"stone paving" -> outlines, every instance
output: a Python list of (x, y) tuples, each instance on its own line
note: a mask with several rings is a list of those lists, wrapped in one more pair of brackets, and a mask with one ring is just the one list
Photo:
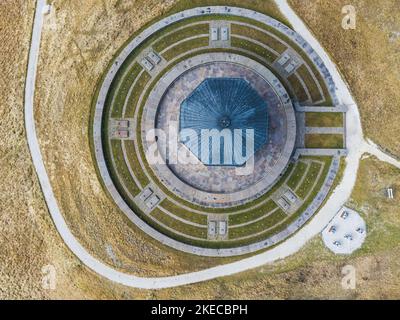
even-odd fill
[(282, 75), (286, 77), (288, 77), (292, 74), (296, 72), (296, 70), (305, 62), (302, 58), (297, 52), (290, 48), (287, 49), (287, 50), (280, 55), (279, 56), (273, 64), (273, 68)]
[(345, 132), (345, 128), (341, 127), (305, 127), (305, 134), (344, 134)]

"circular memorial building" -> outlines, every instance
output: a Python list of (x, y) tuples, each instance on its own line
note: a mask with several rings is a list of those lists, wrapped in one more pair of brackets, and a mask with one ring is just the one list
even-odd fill
[(103, 185), (124, 214), (143, 231), (165, 244), (179, 250), (200, 255), (213, 256), (234, 256), (267, 248), (286, 239), (304, 225), (318, 210), (331, 191), (341, 164), (341, 157), (345, 156), (345, 109), (337, 104), (332, 78), (321, 60), (310, 46), (297, 34), (284, 24), (260, 13), (246, 9), (230, 7), (208, 7), (190, 9), (167, 17), (154, 23), (130, 40), (111, 64), (104, 76), (95, 99), (93, 122), (93, 150)]

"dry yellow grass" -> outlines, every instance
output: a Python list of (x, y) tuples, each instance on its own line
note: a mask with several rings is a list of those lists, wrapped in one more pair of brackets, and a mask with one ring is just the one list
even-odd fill
[[(299, 15), (307, 24), (337, 64), (348, 82), (360, 109), (365, 135), (400, 158), (400, 145), (398, 137), (400, 136), (400, 115), (399, 111), (400, 103), (400, 79), (399, 75), (400, 65), (399, 49), (400, 45), (400, 2), (396, 0), (375, 1), (371, 0), (355, 0), (350, 2), (345, 0), (334, 0), (330, 1), (318, 0), (290, 0), (289, 2)], [(356, 30), (344, 30), (341, 26), (342, 16), (341, 11), (343, 6), (349, 4), (353, 5), (357, 11)]]
[(33, 10), (33, 1), (10, 1), (0, 3), (0, 67), (1, 71), (0, 82), (0, 157), (1, 161), (0, 180), (0, 297), (26, 297), (31, 296), (42, 297), (40, 290), (40, 268), (47, 263), (46, 245), (41, 233), (49, 229), (50, 220), (44, 218), (45, 207), (41, 199), (41, 192), (36, 182), (24, 134), (23, 113), (23, 98), (24, 76), (27, 59)]

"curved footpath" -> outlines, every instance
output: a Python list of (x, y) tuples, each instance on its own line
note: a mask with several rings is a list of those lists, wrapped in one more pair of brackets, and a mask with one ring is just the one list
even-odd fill
[(35, 128), (33, 107), (36, 70), (39, 52), (41, 32), (43, 21), (42, 12), (47, 0), (38, 0), (35, 16), (29, 58), (25, 91), (25, 122), (27, 138), (34, 166), (50, 213), (57, 229), (65, 243), (84, 265), (108, 279), (124, 285), (140, 288), (155, 289), (178, 286), (212, 279), (230, 275), (260, 266), (286, 257), (295, 253), (309, 240), (323, 230), (328, 223), (348, 198), (354, 185), (360, 157), (364, 151), (374, 154), (379, 158), (400, 167), (400, 163), (383, 153), (371, 144), (366, 143), (363, 138), (359, 114), (356, 106), (347, 87), (341, 78), (336, 68), (322, 48), (289, 6), (286, 1), (276, 1), (279, 7), (297, 32), (307, 40), (321, 57), (334, 78), (340, 103), (352, 106), (347, 114), (347, 123), (352, 124), (347, 130), (349, 154), (347, 158), (347, 165), (343, 181), (338, 186), (320, 212), (302, 229), (292, 237), (283, 243), (268, 251), (240, 261), (211, 268), (196, 272), (174, 276), (157, 278), (145, 278), (127, 274), (117, 271), (91, 256), (73, 235), (69, 229), (59, 208), (52, 189), (50, 183), (41, 154)]

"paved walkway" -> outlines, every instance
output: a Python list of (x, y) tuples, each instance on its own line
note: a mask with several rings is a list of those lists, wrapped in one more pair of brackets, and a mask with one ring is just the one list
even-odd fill
[[(335, 66), (330, 60), (328, 56), (302, 22), (284, 0), (278, 2), (278, 5), (294, 28), (313, 45), (329, 69), (338, 88), (337, 92), (342, 101), (354, 105), (347, 114), (347, 118), (353, 126), (347, 128), (348, 132), (348, 142), (349, 154), (344, 178), (318, 214), (305, 226), (291, 238), (268, 251), (239, 261), (195, 272), (175, 276), (156, 278), (144, 278), (120, 272), (112, 268), (93, 257), (78, 241), (70, 231), (58, 207), (42, 158), (36, 133), (33, 112), (33, 102), (38, 56), (43, 18), (41, 14), (46, 0), (38, 0), (33, 29), (31, 46), (29, 58), (25, 91), (25, 122), (27, 138), (33, 162), (48, 208), (57, 229), (65, 243), (70, 249), (88, 268), (112, 281), (125, 285), (140, 288), (153, 289), (177, 286), (204, 281), (230, 275), (261, 266), (286, 257), (296, 252), (304, 246), (311, 238), (320, 233), (347, 200), (355, 183), (359, 160), (364, 151), (378, 154), (381, 160), (390, 162), (400, 168), (400, 163), (364, 142), (358, 110), (348, 89)], [(259, 19), (267, 17), (249, 10), (235, 9)], [(218, 7), (223, 12), (228, 13), (231, 7)], [(196, 9), (207, 13), (207, 8)], [(364, 149), (358, 147), (364, 145)]]

